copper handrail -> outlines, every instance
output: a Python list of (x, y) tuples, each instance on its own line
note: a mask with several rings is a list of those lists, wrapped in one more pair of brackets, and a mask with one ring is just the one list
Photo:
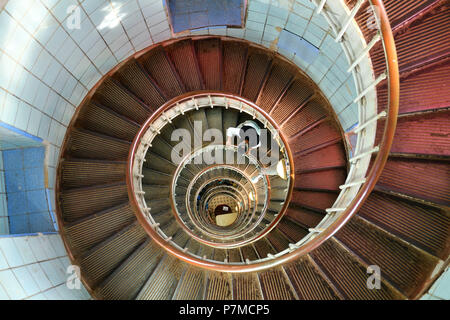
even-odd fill
[[(397, 120), (399, 104), (399, 75), (397, 54), (393, 35), (387, 14), (382, 0), (371, 0), (372, 4), (378, 7), (379, 20), (383, 46), (385, 52), (387, 68), (389, 93), (388, 100), (389, 100), (387, 117), (385, 123), (384, 131), (379, 150), (368, 175), (366, 181), (359, 190), (356, 196), (350, 204), (340, 216), (325, 230), (299, 248), (293, 251), (267, 261), (244, 265), (223, 264), (196, 258), (183, 252), (167, 243), (147, 222), (138, 205), (134, 196), (134, 187), (132, 181), (132, 165), (135, 152), (141, 137), (146, 129), (145, 125), (141, 130), (133, 142), (128, 160), (127, 180), (129, 196), (136, 213), (138, 219), (151, 237), (161, 246), (171, 254), (186, 262), (205, 268), (223, 272), (251, 272), (258, 271), (269, 268), (292, 261), (309, 252), (315, 249), (332, 236), (358, 211), (373, 189), (380, 176), (389, 156), (390, 150), (394, 137)], [(156, 117), (162, 112), (164, 108), (160, 108), (152, 117)], [(290, 191), (285, 206), (288, 204), (292, 195), (292, 191)], [(241, 98), (233, 96), (236, 100)], [(170, 106), (174, 103), (170, 101)], [(292, 155), (289, 153), (290, 160)]]

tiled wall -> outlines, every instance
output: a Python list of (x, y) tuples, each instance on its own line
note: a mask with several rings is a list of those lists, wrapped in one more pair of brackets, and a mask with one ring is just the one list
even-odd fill
[(0, 237), (0, 300), (16, 299), (45, 299), (54, 300), (69, 299), (73, 300), (86, 299), (90, 299), (90, 296), (82, 285), (77, 289), (69, 289), (66, 283), (68, 277), (70, 273), (67, 268), (70, 264), (61, 240), (59, 235), (55, 234), (53, 235), (46, 235), (19, 237)]
[[(156, 43), (172, 37), (163, 0), (14, 0), (8, 1), (0, 15), (0, 121), (43, 139), (49, 144), (49, 186), (53, 194), (57, 157), (67, 126), (77, 107), (90, 88), (110, 69), (131, 54)], [(207, 34), (226, 35), (250, 40), (278, 51), (300, 66), (318, 83), (333, 105), (343, 124), (344, 128), (348, 128), (356, 122), (356, 105), (351, 102), (356, 95), (352, 77), (346, 71), (348, 63), (340, 45), (333, 40), (326, 20), (320, 15), (313, 15), (314, 7), (309, 0), (288, 1), (284, 0), (249, 0), (246, 28), (204, 28), (200, 30), (183, 32), (176, 36)], [(312, 63), (303, 59), (288, 48), (281, 49), (276, 45), (283, 28), (300, 36), (321, 50), (318, 56)]]
[(44, 166), (45, 151), (45, 147), (37, 147), (33, 148), (26, 148), (6, 150), (3, 151), (3, 161), (7, 199), (7, 205), (9, 221), (9, 234), (23, 234), (39, 232), (50, 232), (55, 231), (50, 209), (44, 175), (45, 165)]

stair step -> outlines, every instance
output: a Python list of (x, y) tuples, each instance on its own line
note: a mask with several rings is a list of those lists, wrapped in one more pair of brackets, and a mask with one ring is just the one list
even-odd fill
[(200, 249), (197, 254), (201, 257), (206, 257), (206, 259), (213, 259), (214, 255), (214, 248), (206, 245), (201, 244), (200, 247)]
[(150, 185), (154, 184), (161, 185), (166, 185), (164, 184), (170, 185), (172, 178), (173, 177), (169, 174), (144, 167), (143, 168), (142, 173), (144, 176), (143, 180), (142, 178), (143, 184)]
[(295, 295), (289, 284), (288, 280), (284, 274), (283, 270), (280, 268), (275, 268), (270, 270), (262, 272), (258, 274), (260, 282), (262, 292), (265, 300), (295, 300)]
[(244, 261), (247, 261), (247, 258), (249, 261), (253, 261), (258, 260), (258, 255), (254, 248), (253, 249), (252, 245), (248, 245), (246, 246), (240, 247), (240, 248)]
[[(438, 1), (434, 0), (414, 1), (404, 0), (387, 0), (383, 2), (388, 15), (391, 27), (395, 32), (403, 23), (411, 24), (427, 10), (432, 5)], [(375, 31), (373, 28), (369, 28), (369, 24), (367, 22), (369, 17), (373, 15), (373, 10), (369, 10), (363, 6), (354, 19), (358, 22), (358, 24), (366, 38), (366, 40), (370, 40), (373, 36)], [(346, 2), (353, 1), (350, 0)]]
[(79, 158), (94, 159), (117, 160), (126, 160), (128, 155), (129, 149), (131, 143), (127, 141), (100, 134), (83, 129), (73, 129), (68, 141), (67, 150), (70, 154), (72, 156)]
[(156, 83), (154, 79), (152, 79), (141, 64), (135, 60), (134, 59), (118, 71), (116, 75), (115, 75), (122, 84), (136, 96), (140, 98), (145, 104), (149, 106), (152, 111), (154, 111), (166, 102), (166, 98), (163, 92)]
[(447, 162), (443, 161), (433, 161), (418, 159), (410, 159), (390, 158), (387, 163), (376, 185), (390, 191), (399, 192), (417, 198), (422, 199), (442, 205), (446, 206), (450, 206), (450, 184), (447, 182), (450, 181), (450, 170)]
[[(160, 224), (160, 227), (163, 227), (169, 224), (174, 218), (172, 211), (170, 207), (168, 209), (162, 210), (154, 210), (152, 206), (151, 213), (151, 214), (155, 222)], [(151, 206), (151, 202), (147, 204)]]
[(244, 80), (242, 95), (244, 97), (251, 101), (255, 102), (258, 96), (260, 90), (263, 84), (263, 82), (269, 71), (270, 70), (272, 58), (266, 54), (255, 49), (251, 47), (251, 52), (249, 52), (249, 56), (247, 64), (247, 68)]
[(223, 125), (224, 135), (226, 134), (226, 130), (231, 127), (237, 127), (238, 123), (239, 115), (239, 111), (235, 110), (228, 109), (227, 112), (224, 112), (223, 117)]
[(216, 143), (225, 143), (226, 135), (224, 132), (222, 125), (223, 125), (222, 112), (223, 114), (223, 108), (216, 107), (211, 109), (209, 108), (205, 111), (208, 125), (209, 128), (213, 128), (219, 130), (222, 134), (225, 140), (221, 141), (217, 141)]
[(171, 300), (199, 300), (203, 298), (203, 295), (205, 283), (205, 271), (201, 269), (193, 267), (187, 267), (180, 280), (173, 296)]
[(450, 231), (450, 217), (448, 213), (443, 210), (422, 205), (376, 192), (373, 192), (368, 198), (358, 214), (365, 219), (374, 223), (384, 229), (413, 244), (418, 247), (443, 260), (448, 256), (449, 250), (446, 240), (449, 236)]
[(149, 151), (146, 155), (146, 160), (147, 160), (144, 165), (147, 168), (162, 172), (162, 173), (171, 174), (175, 171), (176, 167), (174, 163), (173, 163), (169, 160), (155, 153), (153, 153)]
[(286, 212), (286, 216), (290, 218), (293, 221), (300, 225), (304, 226), (306, 228), (313, 228), (324, 218), (324, 214), (323, 214), (300, 207), (290, 204)]
[(201, 90), (204, 88), (202, 76), (200, 70), (198, 63), (197, 56), (194, 45), (192, 40), (185, 40), (176, 43), (168, 48), (167, 49), (168, 55), (173, 63), (181, 79), (185, 85), (187, 91), (194, 91)]
[(241, 262), (242, 260), (241, 254), (239, 249), (237, 248), (235, 249), (229, 249), (228, 252), (228, 258), (229, 262)]
[(198, 61), (199, 67), (201, 71), (205, 86), (205, 89), (210, 90), (221, 90), (222, 84), (222, 50), (221, 43), (220, 39), (206, 39), (195, 42)]
[(163, 47), (158, 47), (151, 51), (147, 54), (139, 58), (139, 62), (143, 65), (150, 75), (153, 78), (164, 93), (165, 96), (170, 99), (177, 96), (182, 94), (185, 91), (181, 82), (181, 80), (176, 72), (175, 68), (166, 53)]
[(232, 274), (233, 280), (233, 300), (259, 300), (263, 299), (259, 282), (258, 278), (256, 273), (246, 273), (242, 274), (238, 273)]
[(128, 195), (126, 183), (114, 183), (116, 184), (99, 185), (95, 186), (71, 189), (62, 192), (60, 200), (61, 202), (61, 207), (64, 213), (63, 219), (68, 222), (72, 222), (76, 220), (92, 214), (96, 212), (99, 212), (128, 201)]
[(344, 149), (341, 143), (337, 143), (321, 149), (304, 155), (298, 155), (294, 156), (294, 166), (297, 173), (301, 173), (313, 171), (336, 169), (337, 168), (345, 168), (347, 161), (347, 157)]
[(162, 198), (163, 197), (168, 197), (168, 196), (170, 192), (170, 186), (168, 185), (156, 185), (158, 184), (152, 185), (145, 185), (144, 183), (143, 188), (144, 193), (145, 191), (145, 197), (147, 200), (158, 199)]
[(293, 74), (290, 67), (284, 64), (278, 63), (273, 65), (268, 78), (257, 99), (256, 104), (268, 113), (269, 113), (284, 92), (286, 86), (290, 84)]
[(304, 238), (309, 233), (308, 229), (305, 228), (295, 223), (288, 218), (290, 217), (285, 217), (278, 223), (277, 227), (284, 235), (290, 239), (291, 243), (296, 243), (300, 240)]
[(158, 135), (153, 139), (152, 143), (152, 147), (148, 148), (151, 152), (156, 154), (165, 159), (171, 161), (173, 148), (170, 142), (166, 141), (162, 136)]
[(318, 98), (314, 98), (305, 104), (301, 109), (297, 109), (293, 116), (289, 118), (283, 122), (282, 129), (284, 134), (288, 137), (294, 136), (297, 133), (310, 126), (321, 119), (327, 116), (327, 113), (323, 106), (326, 105), (322, 100), (321, 102)]
[(338, 195), (334, 193), (311, 191), (302, 191), (294, 190), (292, 196), (291, 204), (293, 204), (307, 207), (325, 211), (325, 209), (332, 207)]
[(241, 86), (245, 72), (247, 60), (247, 53), (248, 49), (246, 45), (239, 43), (232, 42), (228, 41), (223, 41), (223, 88), (225, 92), (227, 92), (239, 95), (241, 90)]
[(141, 124), (150, 116), (151, 112), (150, 108), (146, 105), (138, 98), (116, 80), (112, 78), (107, 78), (102, 84), (96, 92), (93, 99), (103, 105), (126, 117), (130, 118), (135, 122)]
[[(446, 90), (446, 84), (450, 83), (450, 64), (448, 60), (447, 62), (439, 65), (435, 67), (426, 69), (419, 73), (414, 74), (401, 81), (400, 99), (399, 106), (399, 113), (402, 114), (442, 108), (447, 108), (450, 104), (450, 95), (449, 90)], [(377, 89), (379, 112), (383, 111), (383, 110), (387, 104), (388, 94), (388, 90), (387, 86), (383, 86)], [(439, 95), (435, 93), (439, 91)]]
[(227, 257), (227, 253), (226, 249), (222, 249), (216, 248), (214, 251), (214, 256), (213, 258), (214, 260), (223, 262), (226, 258)]
[(166, 254), (159, 263), (148, 279), (136, 298), (138, 300), (166, 300), (171, 299), (184, 269), (187, 265), (176, 258)]
[(438, 261), (438, 259), (425, 254), (420, 251), (409, 246), (379, 229), (375, 228), (358, 217), (353, 217), (335, 236), (369, 265), (378, 265), (382, 271), (383, 277), (387, 279), (403, 293), (407, 296), (411, 298), (417, 289), (415, 284), (425, 282), (431, 274)]
[(155, 199), (147, 200), (147, 205), (151, 208), (152, 214), (157, 214), (161, 212), (165, 212), (170, 208), (171, 208), (170, 204), (170, 200), (169, 197), (165, 197), (160, 199)]
[(202, 136), (198, 136), (199, 141), (203, 141), (204, 134), (205, 132), (209, 127), (208, 121), (205, 110), (206, 109), (202, 108), (197, 111), (190, 112), (188, 115), (190, 120), (193, 125), (198, 124), (196, 125), (201, 124), (199, 133)]
[(280, 252), (288, 248), (289, 242), (289, 240), (276, 228), (271, 231), (267, 236), (267, 238), (274, 249), (278, 252)]
[(81, 109), (82, 110), (78, 118), (81, 124), (81, 126), (91, 131), (93, 131), (131, 142), (139, 131), (140, 125), (115, 112), (112, 110), (98, 104), (91, 102), (88, 105)]
[(80, 258), (80, 267), (84, 274), (87, 281), (91, 287), (94, 287), (101, 282), (131, 254), (139, 246), (143, 243), (148, 236), (139, 223), (135, 222), (101, 243), (93, 247)]
[(405, 299), (400, 295), (382, 282), (381, 283), (381, 289), (369, 289), (367, 285), (367, 281), (370, 275), (367, 273), (367, 269), (351, 256), (351, 254), (345, 250), (335, 241), (329, 240), (313, 251), (310, 256), (343, 295), (344, 299), (373, 300), (390, 300)]
[(182, 248), (185, 248), (190, 238), (190, 234), (189, 236), (184, 230), (180, 228), (174, 236), (172, 241), (174, 242)]
[(232, 300), (232, 279), (230, 273), (212, 272), (207, 273), (207, 282), (205, 290), (205, 295), (204, 300)]
[[(437, 111), (438, 112), (399, 117), (397, 121), (397, 126), (393, 143), (391, 149), (391, 153), (412, 154), (433, 155), (450, 157), (450, 110)], [(376, 141), (380, 141), (382, 133), (377, 129), (377, 134)]]
[(84, 159), (67, 159), (62, 162), (62, 188), (66, 189), (91, 186), (96, 185), (124, 181), (126, 173), (126, 162)]
[(329, 170), (319, 171), (315, 172), (305, 173), (301, 174), (301, 178), (295, 180), (294, 184), (294, 188), (299, 189), (319, 189), (340, 191), (339, 186), (344, 184), (347, 176), (347, 172), (342, 169), (331, 169)]
[(112, 300), (129, 300), (135, 298), (139, 291), (155, 268), (164, 252), (162, 249), (148, 239), (142, 244), (121, 264), (119, 268), (112, 273), (101, 285), (96, 291), (98, 295), (105, 299)]
[(331, 144), (335, 143), (341, 140), (342, 136), (338, 129), (332, 122), (333, 121), (327, 119), (325, 121), (320, 118), (316, 125), (312, 125), (309, 130), (305, 131), (304, 130), (302, 134), (296, 135), (291, 139), (290, 139), (289, 143), (296, 146), (295, 153), (300, 154), (306, 154), (324, 147)]
[[(448, 49), (450, 42), (450, 36), (448, 32), (448, 28), (450, 24), (450, 7), (444, 7), (444, 9), (423, 19), (419, 24), (411, 26), (405, 33), (400, 34), (395, 37), (396, 46), (398, 55), (400, 73), (407, 72), (419, 68), (424, 65), (430, 64), (434, 61), (439, 61), (448, 56)], [(380, 47), (372, 57), (372, 62), (376, 71), (384, 69), (385, 60), (384, 51)]]
[(341, 298), (339, 296), (316, 268), (307, 255), (292, 263), (284, 266), (287, 275), (299, 299), (306, 300), (337, 300)]
[(314, 90), (312, 84), (305, 83), (304, 81), (298, 79), (293, 81), (293, 82), (282, 98), (275, 107), (271, 110), (270, 114), (274, 119), (278, 123), (283, 123), (302, 103), (304, 101), (314, 93)]
[(87, 250), (91, 247), (111, 236), (136, 220), (134, 212), (129, 203), (125, 203), (102, 211), (73, 222), (65, 226), (65, 233), (73, 249), (72, 253), (76, 255)]

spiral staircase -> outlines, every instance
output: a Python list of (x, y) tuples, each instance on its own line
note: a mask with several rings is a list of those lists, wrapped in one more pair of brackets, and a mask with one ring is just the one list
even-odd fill
[[(401, 88), (399, 96), (393, 95), (392, 84), (396, 80), (392, 66), (387, 80), (375, 83), (379, 116), (370, 124), (378, 128), (371, 144), (382, 146), (359, 155), (348, 141), (330, 104), (319, 88), (304, 72), (277, 53), (243, 40), (215, 36), (181, 38), (153, 46), (128, 59), (115, 68), (94, 87), (78, 109), (67, 132), (61, 154), (57, 182), (57, 210), (61, 234), (73, 263), (80, 266), (83, 283), (95, 299), (415, 299), (420, 297), (448, 263), (450, 226), (449, 115), (449, 97), (444, 85), (450, 81), (447, 47), (450, 14), (447, 3), (440, 1), (384, 1), (397, 48)], [(278, 154), (286, 161), (285, 176), (267, 175), (256, 181), (261, 174), (260, 160), (248, 157), (238, 164), (235, 145), (227, 146), (225, 141), (202, 145), (196, 152), (211, 148), (217, 153), (232, 153), (233, 163), (214, 166), (196, 158), (195, 151), (182, 164), (174, 163), (171, 152), (176, 144), (171, 135), (176, 128), (186, 130), (193, 138), (212, 128), (226, 137), (226, 130), (249, 120), (254, 121), (270, 132), (270, 137), (280, 148), (279, 152), (264, 150), (266, 154)], [(384, 42), (371, 41), (377, 32), (366, 27), (367, 12), (362, 1), (347, 1), (349, 11), (354, 17), (369, 44), (375, 79), (384, 73), (389, 49), (386, 33), (382, 33)], [(228, 227), (217, 227), (206, 208), (211, 198), (220, 195), (241, 206), (237, 220)], [(367, 157), (368, 175), (362, 180), (349, 180), (354, 162)], [(373, 265), (380, 266), (381, 289), (368, 289), (367, 268)], [(366, 191), (353, 195), (358, 200), (343, 208), (336, 206), (353, 189)], [(327, 1), (317, 1), (317, 11), (327, 12)], [(395, 119), (398, 125), (393, 141), (385, 142), (391, 129), (395, 129)], [(363, 132), (366, 125), (361, 123), (352, 133)], [(195, 122), (202, 124), (200, 133), (195, 130)], [(395, 109), (396, 99), (399, 104), (397, 120)], [(385, 151), (386, 164), (380, 162)]]

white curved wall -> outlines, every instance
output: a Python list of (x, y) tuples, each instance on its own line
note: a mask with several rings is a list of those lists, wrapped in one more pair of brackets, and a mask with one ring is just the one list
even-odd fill
[(70, 261), (67, 255), (59, 235), (55, 234), (51, 235), (42, 235), (19, 237), (8, 237), (0, 238), (0, 300), (19, 299), (57, 300), (68, 299), (72, 300), (79, 299), (90, 299), (90, 296), (82, 285), (77, 289), (69, 289), (66, 283), (68, 275), (67, 271)]

